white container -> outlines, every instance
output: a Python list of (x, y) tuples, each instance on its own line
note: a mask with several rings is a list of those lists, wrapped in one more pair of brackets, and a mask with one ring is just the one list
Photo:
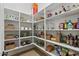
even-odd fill
[(21, 27), (21, 30), (24, 30), (24, 27)]
[(25, 26), (25, 30), (28, 30), (27, 26), (26, 28)]

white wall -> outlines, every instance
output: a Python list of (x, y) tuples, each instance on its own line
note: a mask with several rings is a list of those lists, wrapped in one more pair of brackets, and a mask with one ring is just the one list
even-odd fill
[(4, 7), (10, 9), (22, 12), (27, 14), (31, 14), (31, 4), (26, 3), (28, 4), (24, 3), (4, 3)]
[(4, 18), (3, 15), (4, 17), (3, 12), (3, 4), (0, 4), (0, 54), (1, 56), (4, 49)]
[[(32, 14), (32, 3), (4, 3), (4, 7), (7, 8), (11, 9), (22, 12), (28, 14)], [(38, 3), (38, 12), (42, 10), (42, 9), (50, 4), (51, 3)]]

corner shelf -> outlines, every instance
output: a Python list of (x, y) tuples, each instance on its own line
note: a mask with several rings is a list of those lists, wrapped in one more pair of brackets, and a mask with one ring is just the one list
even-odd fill
[(51, 53), (47, 51), (43, 48), (34, 43), (33, 43), (35, 46), (42, 50), (46, 53), (50, 55), (51, 56), (56, 56), (56, 55)]
[(63, 18), (66, 17), (67, 17), (74, 14), (78, 14), (79, 13), (78, 9), (79, 11), (79, 7), (76, 8), (71, 10), (58, 15), (54, 16), (52, 16), (46, 19), (55, 19), (63, 17)]
[[(52, 16), (48, 18), (44, 19), (46, 20), (51, 19), (56, 19), (60, 18), (64, 17), (62, 18), (70, 16), (74, 14), (78, 14), (79, 12), (79, 7), (76, 8), (71, 10), (58, 15)], [(40, 20), (42, 21), (36, 21), (35, 23), (43, 22), (45, 20)]]
[(67, 48), (72, 50), (77, 51), (79, 52), (79, 48), (78, 47), (74, 47), (66, 44), (53, 41), (42, 38), (36, 37), (35, 35), (35, 38), (37, 38), (41, 40), (43, 40), (50, 43), (60, 46)]

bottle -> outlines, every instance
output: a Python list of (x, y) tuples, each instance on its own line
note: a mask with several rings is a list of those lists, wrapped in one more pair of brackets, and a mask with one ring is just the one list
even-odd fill
[(79, 48), (79, 35), (77, 35), (77, 42)]
[(79, 29), (79, 18), (76, 19), (78, 19), (77, 22), (77, 29)]
[(64, 43), (68, 43), (66, 42), (67, 40), (67, 36), (64, 36)]
[(78, 43), (78, 36), (76, 34), (74, 41), (74, 46), (77, 47), (78, 45), (77, 41)]
[(70, 33), (69, 37), (70, 35), (70, 43), (68, 43), (72, 46), (73, 46), (74, 40), (74, 36)]
[(63, 5), (62, 7), (64, 12), (66, 12), (66, 9)]
[(64, 25), (64, 29), (67, 29), (67, 23), (65, 19)]
[(71, 20), (69, 20), (68, 23), (68, 29), (73, 29), (73, 26)]
[(75, 19), (73, 22), (73, 28), (76, 29), (77, 27), (77, 21)]
[(64, 28), (64, 24), (62, 23), (59, 24), (59, 29), (63, 29)]
[(70, 43), (70, 39), (69, 35), (67, 35), (67, 39), (66, 43), (69, 44)]

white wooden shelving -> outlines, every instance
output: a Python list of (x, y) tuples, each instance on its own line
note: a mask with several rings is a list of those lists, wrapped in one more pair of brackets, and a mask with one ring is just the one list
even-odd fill
[(38, 37), (35, 36), (35, 38), (48, 42), (56, 45), (61, 46), (66, 48), (71, 49), (75, 51), (78, 51), (79, 53), (79, 48), (78, 47), (74, 47), (66, 44), (53, 41), (42, 38)]
[(46, 28), (46, 31), (79, 31), (79, 29), (49, 29), (47, 30)]
[(14, 38), (12, 39), (7, 39), (3, 41), (9, 41), (18, 40), (18, 38)]
[[(75, 47), (62, 43), (51, 41), (46, 39), (46, 36), (43, 37), (45, 38), (39, 38), (41, 37), (34, 36), (34, 29), (28, 30), (20, 30), (20, 27), (23, 26), (22, 23), (26, 24), (31, 24), (31, 27), (33, 27), (33, 25), (39, 23), (43, 22), (46, 27), (46, 25), (45, 21), (46, 23), (47, 20), (54, 19), (52, 20), (56, 19), (54, 20), (61, 18), (68, 17), (72, 15), (79, 14), (79, 7), (74, 9), (73, 9), (69, 11), (63, 13), (56, 16), (52, 16), (48, 18), (47, 18), (44, 13), (44, 17), (46, 19), (40, 19), (42, 20), (31, 22), (33, 21), (21, 21), (21, 17), (20, 16), (24, 16), (25, 18), (26, 19), (25, 15), (26, 17), (26, 15), (20, 12), (18, 12), (13, 11), (11, 12), (12, 11), (10, 10), (10, 14), (11, 13), (12, 13), (16, 14), (17, 16), (18, 14), (19, 13), (20, 14), (19, 17), (18, 19), (20, 20), (12, 20), (5, 19), (5, 21), (19, 22), (17, 23), (19, 26), (18, 25), (19, 29), (16, 29), (12, 30), (14, 29), (4, 30), (6, 32), (7, 31), (11, 31), (9, 32), (14, 31), (19, 31), (19, 38), (18, 39), (20, 44), (21, 39), (32, 38), (33, 41), (33, 38), (38, 38), (36, 39), (42, 40), (46, 43), (46, 42), (51, 43), (55, 45), (61, 46), (75, 51), (79, 52), (79, 48)], [(19, 45), (21, 46), (8, 50), (4, 50), (4, 52), (7, 52), (19, 49), (25, 47), (32, 45), (34, 45), (40, 49), (44, 51), (48, 54), (52, 56), (56, 56), (56, 55), (51, 53), (47, 51), (45, 51), (47, 50), (43, 48), (34, 43), (34, 40), (32, 43), (24, 46)], [(44, 35), (46, 32), (47, 31), (52, 31), (50, 32), (57, 31), (79, 31), (79, 29), (46, 29), (46, 28), (45, 26), (44, 29), (36, 29), (36, 31), (44, 31)], [(20, 37), (20, 32), (22, 31), (32, 31), (32, 36), (22, 37)], [(16, 38), (12, 39), (8, 39), (3, 41), (9, 41), (16, 40)], [(8, 10), (10, 9), (6, 9), (4, 10), (7, 10), (9, 12)], [(45, 43), (45, 48), (46, 46), (46, 45)], [(6, 12), (5, 11), (5, 13), (6, 13)], [(14, 12), (15, 12), (16, 13), (14, 13)], [(32, 20), (33, 20), (33, 19), (32, 18)], [(27, 26), (28, 26), (29, 25), (27, 25)]]
[(9, 50), (5, 50), (4, 52), (8, 52), (19, 49), (25, 47), (33, 45), (33, 43), (29, 44), (22, 46), (14, 48)]
[[(4, 42), (4, 46), (6, 41), (7, 42), (10, 41), (8, 42), (12, 41), (10, 42), (18, 40), (18, 43), (16, 43), (20, 45), (19, 46), (12, 49), (6, 50), (3, 51), (6, 52), (7, 52), (19, 49), (25, 47), (32, 45), (32, 43), (24, 46), (21, 46), (21, 39), (32, 38), (32, 36), (22, 37), (20, 37), (20, 34), (22, 31), (30, 31), (28, 32), (32, 31), (32, 30), (31, 25), (32, 27), (32, 22), (28, 21), (28, 17), (31, 17), (29, 15), (22, 13), (18, 11), (11, 10), (6, 8), (4, 8), (4, 18), (5, 24), (4, 22), (5, 25), (10, 22), (10, 24), (14, 24), (15, 26), (15, 28), (13, 29), (4, 29), (5, 33), (4, 31), (4, 34), (9, 32), (11, 35), (11, 33), (16, 34), (16, 32), (18, 36), (19, 34), (19, 37), (17, 38), (9, 39), (5, 39)], [(29, 26), (31, 29), (23, 30), (19, 29), (23, 26), (25, 27)], [(6, 19), (7, 16), (8, 19)], [(18, 19), (15, 18), (16, 16), (17, 18)], [(13, 18), (14, 18), (14, 19), (13, 20)], [(15, 19), (16, 19), (16, 20), (15, 21)], [(22, 22), (22, 20), (23, 20), (23, 21)], [(30, 25), (27, 25), (28, 24)]]
[[(74, 9), (73, 9), (69, 11), (63, 13), (55, 16), (51, 16), (51, 17), (44, 19), (47, 20), (54, 19), (52, 20), (56, 19), (54, 20), (61, 18), (68, 17), (72, 15), (77, 14), (79, 13), (79, 7)], [(34, 22), (37, 23), (45, 21), (44, 20), (43, 18), (42, 20), (36, 21)]]
[[(69, 17), (73, 16), (73, 15), (79, 15), (79, 7), (75, 8), (71, 10), (66, 12), (64, 12), (58, 15), (52, 16), (48, 18), (45, 16), (46, 15), (46, 10), (45, 10), (45, 12), (44, 11), (41, 11), (44, 12), (44, 17), (45, 19), (42, 19), (38, 21), (35, 21), (35, 24), (38, 25), (38, 22), (40, 25), (41, 26), (41, 23), (42, 23), (47, 26), (46, 27), (44, 27), (44, 31), (41, 30), (39, 30), (39, 28), (34, 30), (37, 31), (38, 34), (38, 31), (46, 32), (44, 33), (45, 36), (47, 34), (47, 31), (49, 33), (51, 32), (51, 33), (56, 31), (61, 31), (61, 32), (69, 32), (70, 33), (70, 32), (77, 32), (78, 33), (79, 29), (58, 29), (58, 28), (55, 28), (55, 29), (46, 29), (48, 24), (46, 22), (51, 21), (51, 22), (54, 22), (54, 19), (55, 21), (58, 21), (58, 22), (63, 20), (59, 20), (59, 19), (67, 19)], [(55, 45), (56, 45), (63, 47), (73, 50), (73, 51), (76, 51), (79, 52), (79, 48), (78, 47), (71, 46), (63, 43), (55, 42), (55, 41), (48, 40), (46, 39), (46, 36), (44, 38), (38, 37), (37, 36), (34, 36), (36, 38), (40, 40), (43, 40), (45, 42), (51, 43)], [(53, 9), (49, 6), (49, 9), (48, 9), (49, 10), (49, 9)], [(46, 7), (45, 9), (47, 9)], [(51, 26), (53, 26), (52, 24)], [(53, 8), (53, 5), (52, 5)], [(69, 32), (69, 31), (71, 31)], [(50, 23), (50, 22), (49, 23)], [(55, 24), (56, 25), (56, 24)], [(36, 34), (36, 33), (35, 34)]]
[(26, 37), (20, 37), (20, 39), (32, 38), (32, 36), (28, 36)]
[(42, 50), (46, 53), (50, 55), (51, 56), (56, 56), (56, 55), (47, 51), (43, 48), (34, 43), (33, 43), (35, 46)]

